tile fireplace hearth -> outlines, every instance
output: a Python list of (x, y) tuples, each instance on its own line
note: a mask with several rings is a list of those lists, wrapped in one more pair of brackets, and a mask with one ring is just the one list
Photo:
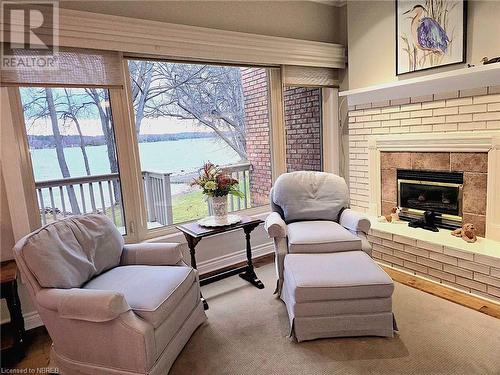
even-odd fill
[(372, 227), (368, 239), (373, 248), (372, 255), (375, 260), (381, 264), (435, 282), (500, 303), (500, 242), (479, 237), (476, 243), (468, 243), (459, 238), (451, 236), (450, 231), (444, 229), (437, 232), (431, 232), (418, 228), (410, 228), (406, 224), (380, 223), (376, 217), (372, 217)]

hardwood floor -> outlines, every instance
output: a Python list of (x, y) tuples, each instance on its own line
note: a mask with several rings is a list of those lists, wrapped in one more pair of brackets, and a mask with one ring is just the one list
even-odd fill
[[(392, 277), (394, 281), (404, 284), (422, 291), (442, 298), (491, 316), (500, 319), (500, 305), (495, 303), (484, 300), (462, 292), (453, 290), (444, 286), (389, 268), (383, 267), (386, 272)], [(48, 367), (51, 341), (49, 336), (44, 327), (39, 327), (27, 332), (26, 355), (18, 364), (11, 368), (20, 369), (29, 369), (44, 368)], [(255, 259), (253, 263), (258, 267), (273, 262), (275, 256), (272, 254)]]
[(2, 358), (2, 372), (4, 368), (12, 369), (41, 369), (49, 367), (49, 359), (51, 343), (51, 340), (44, 326), (27, 331), (26, 334), (25, 349), (25, 355), (23, 359), (16, 364), (9, 363), (9, 358)]
[(488, 301), (474, 296), (470, 294), (452, 289), (427, 280), (390, 268), (381, 266), (390, 275), (393, 280), (398, 282), (450, 301), (491, 316), (500, 319), (500, 304)]

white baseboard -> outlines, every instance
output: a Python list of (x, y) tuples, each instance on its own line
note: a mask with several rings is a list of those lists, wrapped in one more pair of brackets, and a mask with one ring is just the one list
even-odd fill
[[(25, 326), (25, 330), (29, 330), (43, 325), (43, 324), (37, 311), (31, 311), (29, 312), (23, 314), (23, 315)], [(10, 320), (8, 316), (2, 316), (2, 320), (1, 318), (0, 324), (4, 324), (9, 322)]]
[[(228, 267), (241, 262), (246, 261), (246, 250), (241, 250), (235, 252), (198, 263), (198, 270), (201, 275), (218, 270), (223, 268)], [(273, 243), (266, 243), (256, 246), (252, 246), (252, 258), (257, 258), (274, 252), (274, 247)]]
[(30, 330), (44, 325), (37, 311), (32, 311), (34, 312), (29, 312), (25, 314), (23, 314), (25, 324), (25, 328), (26, 330)]
[[(202, 274), (215, 271), (223, 268), (228, 267), (246, 260), (246, 250), (241, 250), (236, 252), (215, 258), (202, 262), (198, 265), (198, 269), (201, 275)], [(37, 311), (29, 312), (23, 315), (25, 323), (25, 329), (30, 330), (44, 325)], [(254, 259), (274, 252), (274, 246), (272, 243), (268, 243), (252, 247), (252, 253)]]

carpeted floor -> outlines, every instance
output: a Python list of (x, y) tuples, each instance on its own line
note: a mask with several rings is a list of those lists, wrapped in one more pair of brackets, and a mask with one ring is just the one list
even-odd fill
[(343, 374), (416, 374), (420, 375), (449, 374), (500, 374), (500, 320), (397, 283), (394, 298), (394, 310), (400, 331), (394, 339), (369, 337), (365, 338), (343, 338), (319, 340), (297, 344), (287, 337), (289, 327), (284, 304), (272, 295), (274, 288), (274, 264), (268, 264), (258, 269), (257, 273), (266, 285), (266, 289), (258, 290), (236, 276), (204, 287), (203, 292), (211, 308), (207, 312), (208, 322), (197, 330), (171, 369), (171, 375), (200, 374)]
[[(393, 298), (395, 315), (401, 332), (393, 339), (371, 337), (365, 338), (344, 338), (317, 340), (298, 344), (287, 338), (289, 328), (284, 304), (272, 295), (275, 283), (274, 264), (268, 264), (257, 269), (257, 273), (267, 287), (261, 291), (251, 286), (237, 276), (203, 287), (203, 292), (209, 303), (208, 321), (196, 331), (174, 364), (170, 375), (215, 375), (282, 374), (286, 375), (305, 374), (345, 375), (354, 374), (404, 374), (421, 375), (454, 374), (462, 375), (491, 374), (500, 375), (500, 320), (398, 283)], [(47, 366), (50, 340), (45, 330), (32, 330), (33, 335), (26, 358), (18, 364), (17, 369), (37, 368)]]

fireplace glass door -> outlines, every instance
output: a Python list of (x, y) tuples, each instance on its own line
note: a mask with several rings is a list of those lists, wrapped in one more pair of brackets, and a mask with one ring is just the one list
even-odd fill
[(460, 198), (461, 190), (459, 185), (450, 183), (440, 183), (423, 181), (399, 180), (399, 197), (400, 199), (399, 206), (420, 211), (432, 211), (446, 215), (461, 216)]

